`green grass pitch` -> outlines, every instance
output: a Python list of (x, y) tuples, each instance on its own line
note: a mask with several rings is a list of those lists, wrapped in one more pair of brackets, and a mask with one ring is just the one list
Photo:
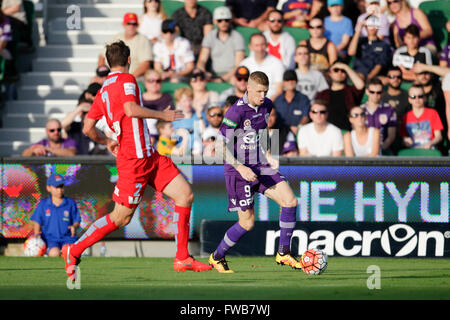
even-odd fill
[[(243, 300), (286, 300), (309, 299), (331, 300), (336, 299), (407, 299), (450, 299), (450, 260), (446, 259), (356, 258), (329, 257), (329, 264), (326, 272), (318, 276), (309, 276), (300, 271), (276, 264), (273, 257), (229, 257), (229, 266), (235, 270), (235, 274), (220, 274), (213, 270), (199, 273), (191, 272), (176, 272), (172, 270), (172, 258), (101, 258), (91, 257), (83, 258), (80, 266), (81, 272), (80, 289), (67, 289), (63, 258), (0, 257), (0, 299), (52, 299), (89, 300), (93, 299), (148, 300), (182, 300), (186, 299), (203, 300), (222, 300), (226, 299)], [(368, 289), (367, 282), (374, 273), (367, 273), (368, 266), (378, 266), (380, 271), (380, 289)], [(377, 284), (371, 277), (370, 283)], [(208, 259), (198, 259), (204, 262)]]

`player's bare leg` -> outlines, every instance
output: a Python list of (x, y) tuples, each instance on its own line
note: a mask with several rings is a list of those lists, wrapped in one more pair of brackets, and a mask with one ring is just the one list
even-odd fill
[(301, 263), (294, 258), (290, 253), (290, 244), (293, 231), (296, 223), (297, 199), (289, 185), (286, 181), (282, 181), (267, 189), (264, 194), (281, 206), (280, 225), (280, 238), (278, 251), (276, 257), (276, 263), (283, 265), (288, 265), (295, 269), (302, 269)]
[(188, 270), (197, 271), (206, 271), (211, 269), (212, 267), (207, 264), (202, 263), (192, 258), (189, 254), (188, 246), (190, 214), (194, 197), (190, 185), (182, 175), (183, 174), (178, 174), (163, 190), (164, 194), (174, 200), (175, 204), (175, 209), (173, 217), (173, 221), (177, 223), (175, 239), (177, 248), (173, 266), (176, 271), (184, 271)]
[(231, 227), (227, 230), (222, 240), (219, 244), (216, 250), (210, 255), (209, 262), (219, 273), (233, 273), (234, 271), (229, 268), (227, 262), (225, 258), (226, 253), (238, 242), (240, 238), (248, 232), (253, 229), (255, 220), (254, 209), (253, 208), (245, 210), (239, 210), (238, 213), (239, 220)]
[(71, 280), (75, 282), (76, 272), (76, 267), (80, 261), (80, 257), (84, 250), (104, 238), (108, 234), (120, 227), (127, 225), (131, 220), (136, 208), (130, 208), (116, 203), (113, 211), (109, 214), (95, 221), (80, 238), (75, 244), (65, 246), (62, 251), (62, 255), (64, 259), (66, 272)]

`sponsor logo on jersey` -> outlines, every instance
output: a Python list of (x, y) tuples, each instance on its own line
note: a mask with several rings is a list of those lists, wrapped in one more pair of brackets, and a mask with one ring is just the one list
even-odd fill
[(246, 119), (244, 122), (244, 130), (249, 130), (253, 129), (251, 127), (251, 121), (250, 119)]
[(132, 95), (136, 96), (136, 85), (133, 83), (125, 83), (123, 84), (124, 88), (125, 95)]
[(51, 210), (50, 209), (46, 209), (45, 214), (47, 217), (51, 215)]
[(236, 123), (232, 121), (227, 118), (224, 118), (223, 121), (224, 124), (228, 125), (228, 126), (233, 128), (237, 127), (237, 123)]

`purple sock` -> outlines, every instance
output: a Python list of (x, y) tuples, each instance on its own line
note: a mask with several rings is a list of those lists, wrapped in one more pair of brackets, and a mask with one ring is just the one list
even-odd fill
[(219, 260), (224, 257), (229, 249), (235, 245), (240, 238), (248, 232), (248, 231), (241, 226), (240, 226), (238, 222), (233, 225), (233, 226), (229, 228), (225, 234), (224, 238), (222, 240), (213, 255), (213, 256), (215, 260)]
[(281, 254), (285, 254), (290, 252), (290, 244), (293, 231), (295, 227), (296, 221), (296, 217), (297, 207), (281, 207), (280, 224), (280, 232), (279, 245), (278, 252)]

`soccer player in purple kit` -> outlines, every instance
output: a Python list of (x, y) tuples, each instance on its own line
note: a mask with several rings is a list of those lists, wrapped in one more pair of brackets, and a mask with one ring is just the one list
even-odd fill
[(228, 194), (228, 210), (232, 212), (238, 212), (238, 222), (228, 229), (216, 250), (210, 255), (209, 262), (219, 273), (233, 273), (234, 271), (229, 268), (224, 255), (248, 232), (253, 228), (255, 219), (253, 197), (256, 192), (263, 194), (281, 206), (280, 225), (280, 238), (278, 252), (275, 259), (278, 264), (290, 266), (295, 269), (302, 269), (301, 263), (290, 254), (290, 242), (296, 222), (297, 204), (297, 199), (286, 180), (278, 171), (279, 165), (277, 160), (273, 158), (269, 151), (263, 149), (263, 139), (267, 126), (269, 115), (273, 107), (272, 101), (266, 97), (270, 80), (264, 72), (256, 71), (251, 74), (249, 78), (246, 92), (226, 113), (220, 129), (220, 133), (218, 141), (223, 146), (218, 150), (223, 151), (226, 186)]

